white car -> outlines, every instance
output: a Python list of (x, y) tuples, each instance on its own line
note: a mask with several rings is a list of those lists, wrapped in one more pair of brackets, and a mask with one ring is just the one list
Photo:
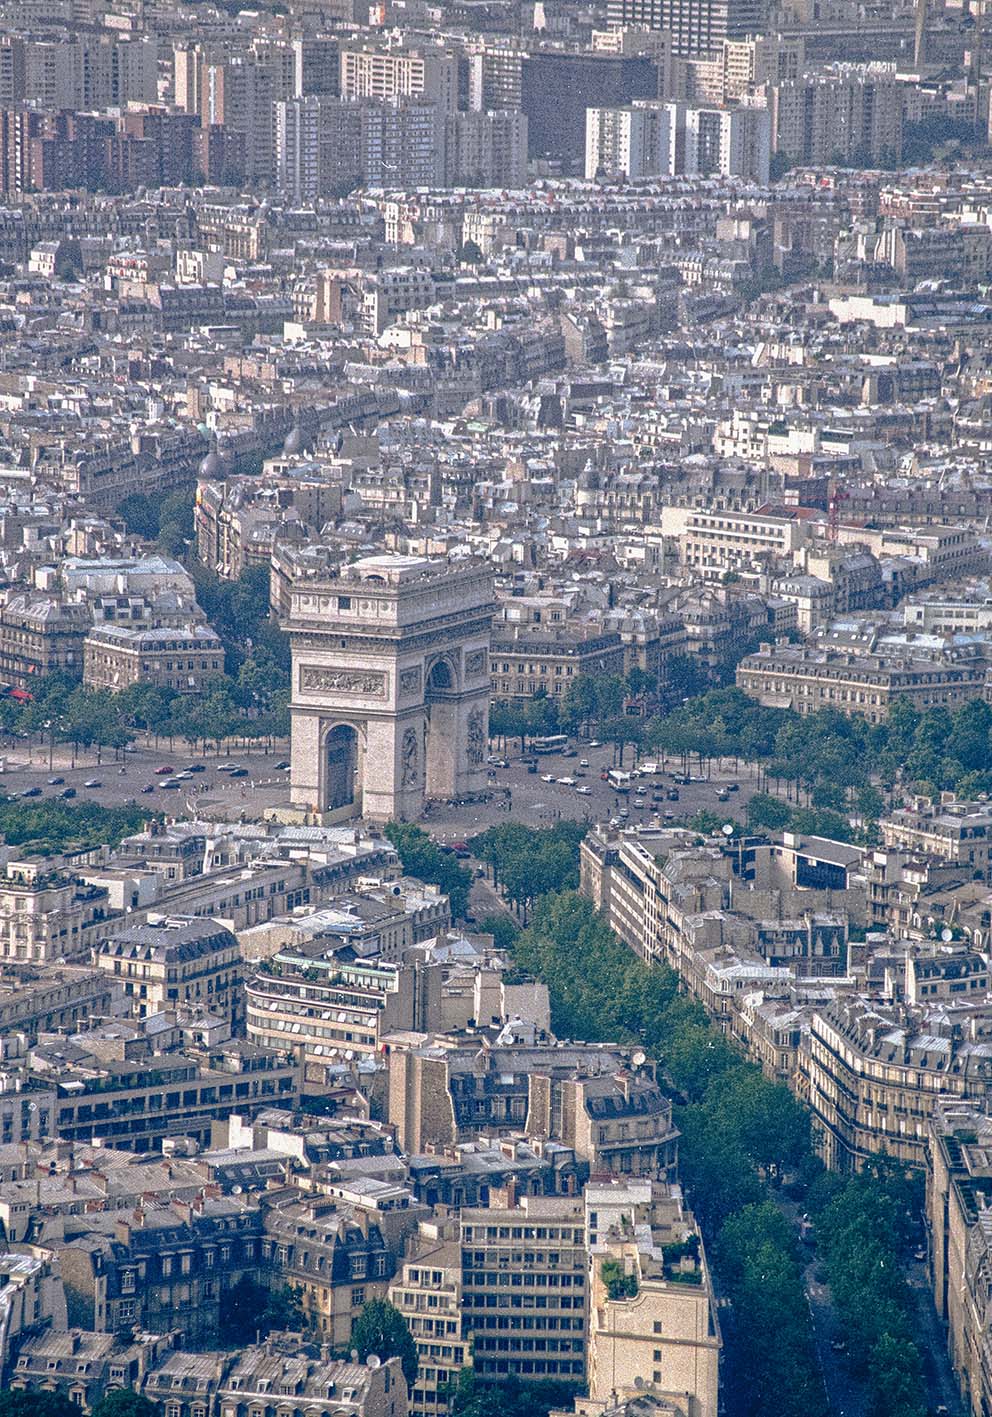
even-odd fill
[(580, 768), (589, 768), (590, 764), (589, 760), (586, 758), (581, 758), (579, 764)]
[(547, 783), (554, 783), (556, 780), (553, 774), (548, 773), (542, 775), (541, 780)]
[(557, 779), (559, 784), (569, 787), (574, 787), (576, 784), (576, 778), (569, 776), (562, 776)]
[(578, 795), (591, 795), (591, 788), (583, 785), (584, 786), (578, 786), (576, 790)]
[(598, 748), (602, 746), (601, 740), (591, 740), (589, 744), (589, 748)]

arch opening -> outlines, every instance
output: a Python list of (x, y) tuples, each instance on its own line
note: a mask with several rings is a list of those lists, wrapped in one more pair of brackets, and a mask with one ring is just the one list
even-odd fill
[(359, 798), (361, 790), (360, 777), (361, 773), (360, 742), (357, 730), (350, 725), (339, 724), (327, 734), (324, 745), (325, 763), (325, 811), (333, 811), (353, 805)]

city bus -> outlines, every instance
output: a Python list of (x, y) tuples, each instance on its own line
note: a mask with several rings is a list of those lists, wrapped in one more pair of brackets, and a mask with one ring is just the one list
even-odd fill
[(560, 752), (568, 747), (568, 738), (566, 734), (530, 738), (530, 750), (536, 754), (550, 754)]

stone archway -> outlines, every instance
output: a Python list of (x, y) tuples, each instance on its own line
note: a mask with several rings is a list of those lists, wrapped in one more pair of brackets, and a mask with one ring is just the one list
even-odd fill
[(355, 813), (360, 812), (362, 792), (363, 762), (364, 757), (362, 737), (355, 725), (348, 723), (337, 723), (328, 729), (323, 739), (323, 812), (349, 815), (348, 809)]
[(456, 747), (458, 736), (458, 713), (459, 695), (456, 669), (449, 658), (442, 655), (426, 666), (424, 697), (425, 713), (425, 792), (427, 797), (436, 800), (447, 800), (456, 796), (457, 785)]
[(492, 572), (488, 566), (386, 554), (359, 559), (325, 580), (293, 585), (288, 623), (292, 656), (292, 750), (291, 789), (293, 805), (326, 818), (360, 813), (372, 820), (417, 819), (427, 795), (437, 798), (461, 797), (485, 789), (485, 725), (489, 691), (488, 650), (492, 609)]

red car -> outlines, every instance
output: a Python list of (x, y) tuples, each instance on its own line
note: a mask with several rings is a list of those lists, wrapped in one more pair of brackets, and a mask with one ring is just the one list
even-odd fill
[(161, 766), (155, 769), (155, 774), (160, 776), (171, 775), (174, 771), (173, 767), (167, 765), (165, 766)]

